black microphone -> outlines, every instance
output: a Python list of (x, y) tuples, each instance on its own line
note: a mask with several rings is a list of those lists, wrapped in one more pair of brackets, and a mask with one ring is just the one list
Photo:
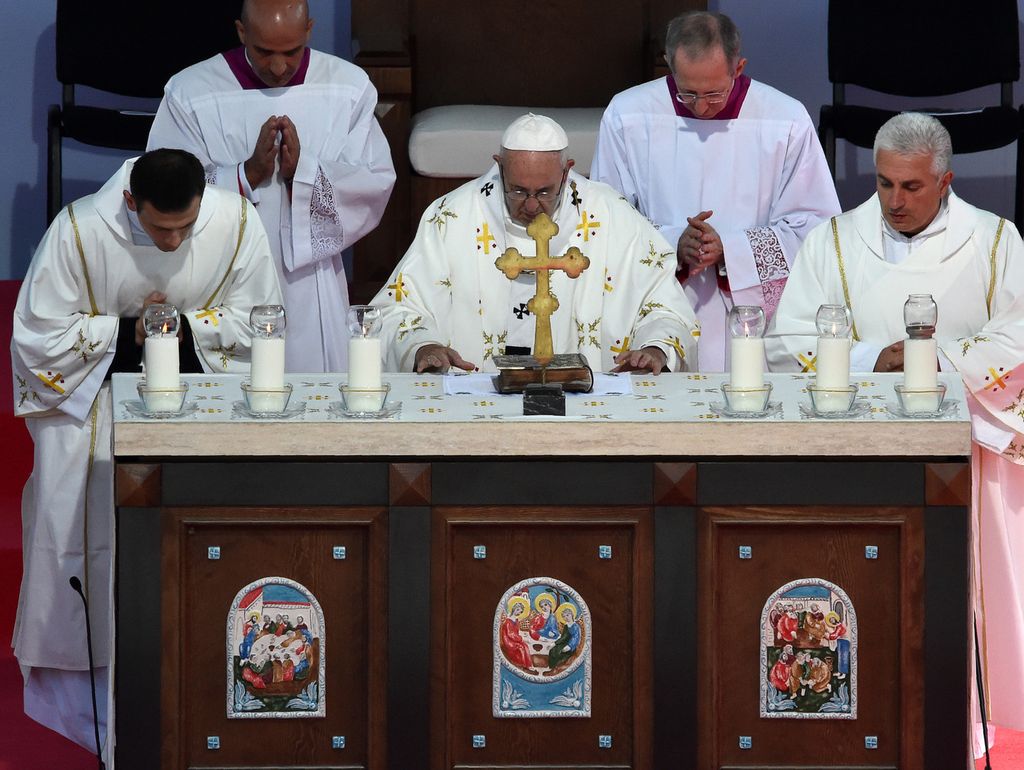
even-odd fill
[(105, 770), (100, 743), (99, 728), (93, 656), (91, 638), (91, 625), (87, 600), (82, 588), (82, 584), (78, 576), (71, 576), (68, 581), (72, 589), (81, 597), (85, 610), (85, 623), (87, 638), (87, 647), (93, 712), (94, 718), (94, 730), (97, 760), (99, 770)]

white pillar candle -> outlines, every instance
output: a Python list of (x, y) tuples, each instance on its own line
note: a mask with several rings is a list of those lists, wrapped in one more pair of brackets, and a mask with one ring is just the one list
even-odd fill
[(764, 396), (761, 392), (750, 393), (736, 392), (745, 389), (756, 389), (764, 387), (764, 340), (760, 337), (747, 337), (737, 336), (730, 339), (730, 385), (733, 390), (729, 397), (730, 407), (735, 411), (760, 411), (764, 405)]
[(850, 371), (850, 339), (843, 337), (830, 337), (822, 336), (818, 338), (816, 362), (816, 384), (819, 389), (837, 389), (849, 387)]
[(764, 339), (759, 337), (732, 337), (730, 343), (730, 383), (733, 388), (761, 388), (764, 384)]
[(284, 384), (285, 356), (285, 338), (275, 338), (253, 337), (252, 342), (251, 375), (251, 384), (254, 389), (282, 388)]
[(285, 409), (288, 394), (281, 392), (257, 392), (261, 390), (280, 391), (284, 386), (285, 352), (285, 339), (281, 337), (269, 338), (256, 336), (252, 340), (251, 379), (252, 392), (250, 390), (249, 401), (250, 409), (254, 412), (281, 412)]
[[(349, 341), (349, 362), (348, 385), (349, 389), (382, 389), (381, 339), (366, 337), (352, 337)], [(382, 407), (383, 393), (358, 393), (354, 394), (350, 392), (345, 400), (350, 411), (379, 411)]]
[[(938, 380), (937, 341), (933, 338), (925, 339), (907, 339), (904, 344), (904, 387), (908, 389), (937, 389)], [(908, 412), (935, 411), (939, 406), (937, 393), (905, 393), (903, 401), (904, 407)]]
[(937, 388), (938, 363), (937, 354), (937, 341), (933, 338), (925, 339), (907, 339), (904, 344), (904, 385), (908, 388)]
[[(179, 341), (175, 333), (166, 335), (155, 335), (147, 337), (144, 343), (144, 358), (146, 386), (150, 390), (177, 390), (180, 386)], [(180, 408), (181, 398), (176, 394), (151, 394), (146, 399), (145, 407), (153, 411), (174, 411)]]

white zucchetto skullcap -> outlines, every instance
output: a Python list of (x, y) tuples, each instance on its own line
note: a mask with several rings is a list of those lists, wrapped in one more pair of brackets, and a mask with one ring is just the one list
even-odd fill
[(542, 151), (560, 151), (566, 149), (568, 145), (567, 135), (560, 125), (553, 120), (545, 116), (529, 113), (518, 118), (510, 124), (503, 135), (501, 143), (502, 148), (509, 150)]

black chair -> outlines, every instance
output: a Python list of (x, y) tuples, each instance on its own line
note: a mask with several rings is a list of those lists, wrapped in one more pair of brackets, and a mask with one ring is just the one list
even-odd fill
[(993, 94), (991, 104), (968, 109), (941, 110), (906, 107), (934, 115), (950, 132), (954, 153), (959, 154), (999, 148), (1017, 143), (1014, 221), (1021, 222), (1024, 175), (1024, 151), (1021, 147), (1023, 116), (1013, 103), (1013, 85), (1020, 77), (1017, 0), (976, 0), (970, 4), (915, 1), (885, 4), (871, 0), (830, 0), (828, 19), (828, 76), (833, 85), (833, 104), (822, 106), (818, 133), (834, 178), (837, 138), (859, 147), (872, 148), (877, 130), (898, 111), (846, 104), (845, 86), (849, 84), (901, 97), (939, 97), (999, 84), (998, 104)]
[(102, 92), (98, 101), (115, 103), (118, 97), (161, 98), (166, 81), (176, 72), (216, 53), (239, 45), (233, 21), (238, 18), (242, 0), (177, 0), (171, 3), (141, 2), (134, 0), (105, 0), (91, 3), (80, 0), (58, 0), (56, 12), (56, 75), (63, 88), (61, 105), (51, 105), (48, 111), (47, 160), (47, 223), (51, 222), (62, 207), (62, 140), (73, 139), (88, 145), (140, 152), (145, 149), (154, 114), (106, 106), (89, 106), (76, 103), (75, 86), (84, 86)]

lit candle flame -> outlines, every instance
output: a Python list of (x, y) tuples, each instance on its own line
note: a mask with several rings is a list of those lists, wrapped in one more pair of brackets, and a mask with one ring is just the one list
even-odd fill
[(161, 333), (165, 335), (168, 333), (169, 327), (169, 322), (165, 321), (163, 324), (162, 328)]
[(272, 325), (269, 321), (266, 325), (266, 332), (269, 337), (272, 333)]

